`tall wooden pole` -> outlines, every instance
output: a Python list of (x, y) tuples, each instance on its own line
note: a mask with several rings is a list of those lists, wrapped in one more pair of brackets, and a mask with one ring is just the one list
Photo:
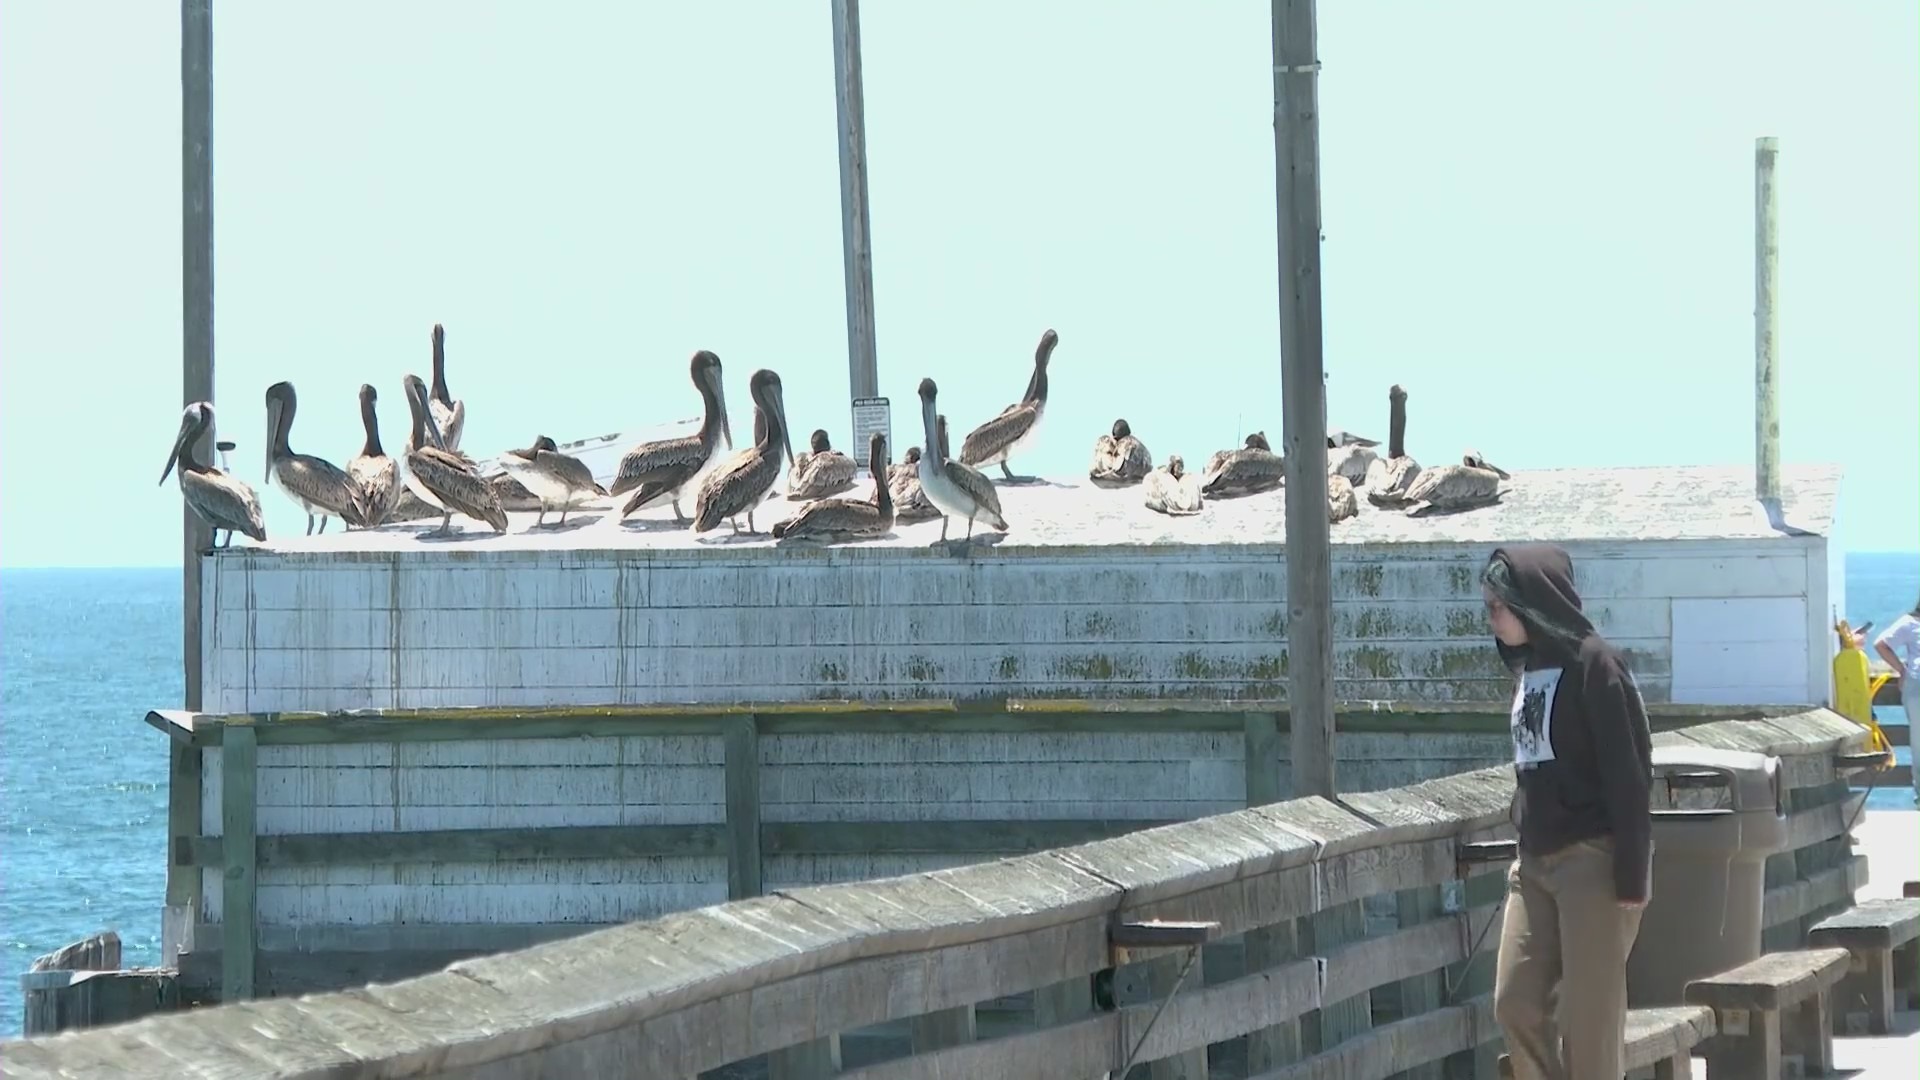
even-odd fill
[(1774, 136), (1756, 139), (1755, 162), (1755, 334), (1756, 374), (1756, 496), (1770, 513), (1778, 514), (1781, 495), (1780, 458), (1780, 408), (1778, 352), (1779, 316), (1777, 307), (1778, 243), (1778, 208), (1775, 174), (1778, 146)]
[(1289, 702), (1294, 796), (1319, 795), (1331, 798), (1335, 794), (1330, 535), (1327, 499), (1326, 405), (1322, 351), (1316, 35), (1314, 0), (1272, 0), (1276, 177), (1286, 505), (1286, 557), (1288, 573)]
[[(864, 108), (858, 0), (832, 0), (832, 10), (843, 230), (843, 247), (851, 396), (855, 399), (878, 397), (871, 256), (864, 131)], [(864, 444), (849, 451), (864, 462)]]
[[(212, 193), (212, 0), (181, 0), (182, 179), (182, 276), (183, 326), (182, 385), (183, 405), (214, 399), (213, 222)], [(200, 553), (211, 544), (211, 530), (183, 504), (183, 623), (184, 707), (192, 711), (202, 709), (201, 660), (202, 622)], [(195, 451), (204, 462), (212, 460), (216, 434), (210, 428)]]

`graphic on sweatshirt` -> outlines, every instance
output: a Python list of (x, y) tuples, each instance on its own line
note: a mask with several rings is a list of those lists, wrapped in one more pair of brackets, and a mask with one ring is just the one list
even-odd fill
[(1552, 737), (1552, 713), (1556, 690), (1565, 670), (1560, 667), (1524, 672), (1516, 691), (1510, 715), (1510, 729), (1514, 750), (1514, 761), (1517, 768), (1526, 769), (1555, 759)]

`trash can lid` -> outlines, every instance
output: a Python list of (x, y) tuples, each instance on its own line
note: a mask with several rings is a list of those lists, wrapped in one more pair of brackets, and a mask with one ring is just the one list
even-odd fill
[(1693, 745), (1656, 746), (1652, 750), (1652, 763), (1656, 781), (1664, 773), (1718, 773), (1720, 778), (1711, 786), (1725, 786), (1733, 810), (1761, 810), (1780, 813), (1779, 759), (1774, 755)]

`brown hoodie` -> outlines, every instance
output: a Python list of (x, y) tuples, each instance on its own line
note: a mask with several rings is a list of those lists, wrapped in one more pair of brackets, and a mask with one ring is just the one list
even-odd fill
[(1547, 855), (1580, 841), (1608, 835), (1613, 839), (1615, 888), (1619, 901), (1648, 900), (1651, 882), (1650, 735), (1643, 700), (1622, 655), (1600, 636), (1583, 612), (1568, 552), (1553, 544), (1525, 544), (1498, 548), (1492, 556), (1507, 563), (1519, 600), (1567, 635), (1564, 639), (1529, 625), (1530, 641), (1518, 679), (1510, 717), (1518, 788), (1515, 803), (1521, 851), (1536, 855)]

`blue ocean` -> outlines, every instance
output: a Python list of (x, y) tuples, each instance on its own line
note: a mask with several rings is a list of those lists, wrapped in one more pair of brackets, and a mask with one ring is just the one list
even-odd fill
[[(4, 766), (0, 768), (0, 815), (5, 837), (0, 870), (0, 1035), (17, 1036), (22, 1023), (18, 976), (36, 956), (106, 927), (121, 934), (128, 966), (157, 963), (165, 877), (166, 741), (141, 720), (146, 709), (178, 704), (182, 695), (179, 574), (177, 570), (29, 570), (0, 572), (0, 681), (3, 685)], [(1847, 564), (1848, 618), (1884, 626), (1912, 605), (1920, 591), (1920, 555), (1863, 553), (1850, 556)], [(1882, 789), (1870, 801), (1877, 808), (1912, 808), (1911, 792)], [(1903, 722), (1898, 709), (1882, 711), (1883, 721)]]

